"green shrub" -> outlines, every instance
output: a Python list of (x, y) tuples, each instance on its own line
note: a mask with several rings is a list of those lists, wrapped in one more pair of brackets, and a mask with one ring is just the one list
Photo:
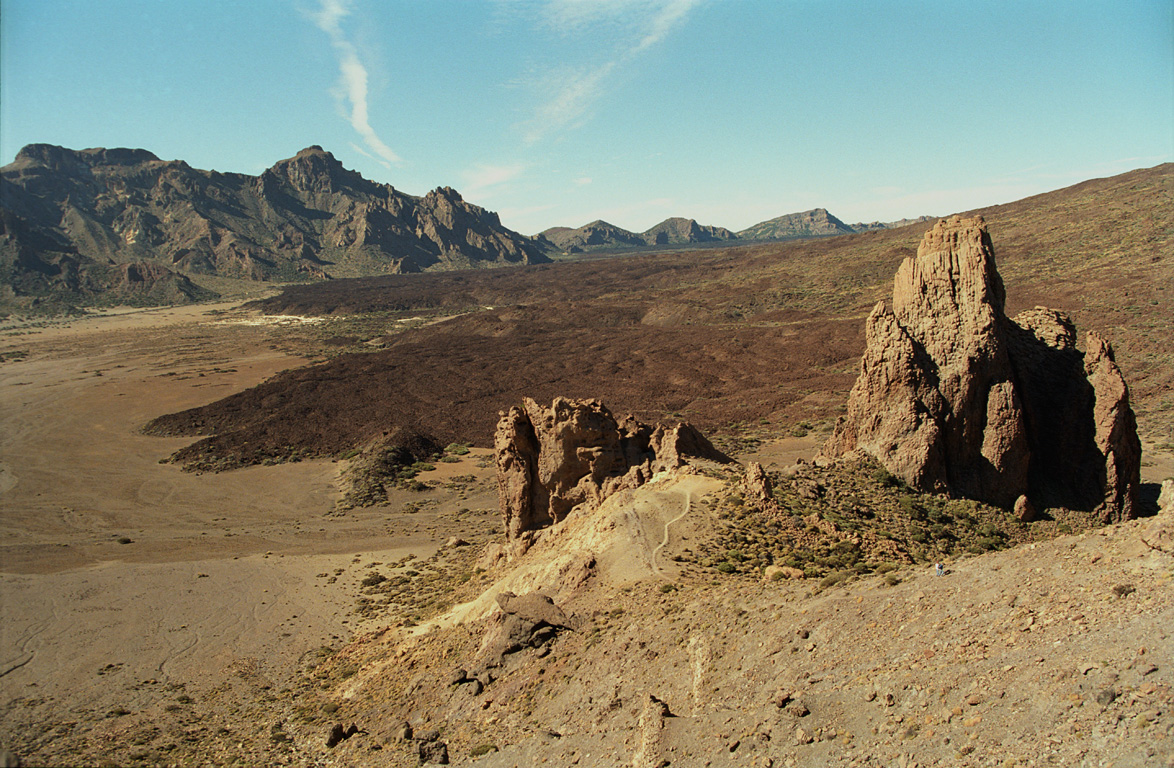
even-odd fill
[(490, 753), (499, 751), (499, 748), (495, 744), (488, 743), (482, 744), (475, 747), (470, 750), (470, 757), (479, 757)]
[(825, 576), (819, 583), (820, 588), (826, 588), (837, 585), (850, 577), (851, 573), (846, 571), (837, 571)]
[(728, 574), (736, 571), (736, 566), (732, 563), (728, 561), (722, 561), (716, 565), (716, 568), (719, 572)]

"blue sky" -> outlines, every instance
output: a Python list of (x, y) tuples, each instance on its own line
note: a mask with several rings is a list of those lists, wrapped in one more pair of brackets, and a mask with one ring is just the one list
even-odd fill
[(639, 232), (672, 215), (738, 230), (773, 216), (822, 206), (849, 222), (937, 215), (1000, 202), (1174, 159), (1174, 4), (1169, 0), (1010, 2), (779, 0), (331, 0), (0, 0), (0, 162), (7, 163), (27, 143), (141, 147), (196, 167), (255, 174), (311, 144), (319, 144), (365, 176), (417, 195), (444, 184), (499, 214), (506, 225), (528, 234), (556, 225), (575, 226), (600, 218)]

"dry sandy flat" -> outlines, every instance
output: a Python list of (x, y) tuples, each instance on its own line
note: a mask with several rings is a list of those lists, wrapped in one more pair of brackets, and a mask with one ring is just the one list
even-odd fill
[[(363, 572), (358, 564), (429, 556), (452, 529), (439, 519), (448, 507), (437, 502), (406, 516), (395, 504), (333, 516), (339, 463), (319, 460), (215, 474), (188, 473), (160, 461), (189, 440), (146, 437), (138, 431), (150, 418), (220, 398), (305, 361), (272, 349), (273, 323), (226, 323), (207, 306), (116, 313), (40, 328), (7, 329), (0, 347), (0, 469), (0, 707), (7, 725), (139, 711), (186, 692), (196, 697), (243, 675), (278, 680), (295, 672), (299, 659), (321, 647), (347, 641), (359, 620), (351, 610)], [(447, 474), (476, 471), (476, 455), (442, 467)]]

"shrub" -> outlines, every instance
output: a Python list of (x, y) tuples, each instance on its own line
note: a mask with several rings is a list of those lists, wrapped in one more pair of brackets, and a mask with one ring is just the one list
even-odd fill
[(877, 469), (873, 474), (873, 479), (879, 484), (884, 487), (897, 488), (905, 487), (903, 481), (899, 478), (891, 473), (886, 469), (882, 467)]
[(483, 756), (492, 752), (497, 752), (498, 748), (495, 744), (487, 743), (486, 744), (482, 744), (475, 747), (470, 750), (470, 757), (478, 757)]
[(388, 580), (387, 578), (381, 574), (377, 573), (371, 573), (364, 578), (361, 582), (361, 585), (365, 587), (374, 587)]
[(850, 572), (844, 571), (837, 571), (825, 576), (819, 583), (820, 588), (827, 588), (838, 584), (846, 580), (851, 575)]
[(717, 564), (716, 568), (719, 572), (728, 574), (736, 571), (736, 566), (732, 563), (728, 561), (724, 561)]

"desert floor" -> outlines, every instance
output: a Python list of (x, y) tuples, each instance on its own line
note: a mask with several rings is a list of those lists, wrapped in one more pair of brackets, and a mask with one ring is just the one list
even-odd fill
[[(75, 721), (104, 721), (113, 740), (123, 714), (180, 706), (193, 698), (231, 697), (239, 680), (254, 681), (249, 697), (289, 681), (304, 662), (325, 648), (339, 648), (377, 622), (355, 608), (361, 581), (373, 565), (429, 558), (454, 535), (479, 544), (497, 529), (496, 493), (486, 450), (478, 450), (419, 478), (437, 486), (425, 494), (396, 493), (385, 506), (338, 513), (336, 481), (344, 462), (314, 460), (214, 474), (189, 473), (161, 460), (191, 440), (144, 436), (139, 428), (155, 416), (207, 403), (308, 361), (282, 339), (296, 318), (262, 320), (227, 304), (103, 313), (53, 325), (0, 328), (0, 671), (0, 748), (15, 729), (49, 722), (64, 735)], [(819, 444), (815, 436), (765, 442), (744, 459), (782, 467), (813, 455)], [(1150, 483), (1174, 474), (1169, 451), (1148, 455), (1142, 478)], [(455, 491), (451, 480), (466, 478)]]
[[(442, 493), (412, 495), (435, 500), (416, 512), (401, 512), (405, 498), (384, 507), (333, 514), (340, 461), (316, 460), (217, 474), (190, 473), (160, 461), (190, 440), (144, 436), (139, 427), (155, 416), (204, 403), (255, 384), (306, 359), (272, 348), (283, 326), (216, 314), (227, 305), (106, 313), (71, 322), (1, 331), (0, 410), (0, 709), (11, 724), (21, 709), (83, 718), (138, 710), (183, 691), (212, 690), (245, 670), (264, 674), (276, 683), (296, 669), (298, 660), (324, 647), (342, 645), (360, 628), (361, 618), (352, 611), (362, 573), (356, 561), (387, 562), (413, 555), (425, 559), (455, 532), (473, 538), (496, 521), (496, 495), (460, 499), (462, 507), (481, 505), (483, 514), (471, 522), (457, 523)], [(484, 479), (491, 473), (477, 450), (458, 464), (442, 464), (432, 478), (462, 472)]]

